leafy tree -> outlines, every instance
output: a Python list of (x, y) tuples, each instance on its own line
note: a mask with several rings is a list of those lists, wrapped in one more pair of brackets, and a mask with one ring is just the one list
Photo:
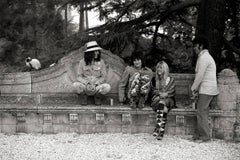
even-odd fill
[(190, 55), (191, 51), (188, 49), (192, 46), (190, 42), (195, 35), (206, 35), (210, 41), (210, 50), (219, 65), (221, 57), (220, 55), (223, 44), (226, 45), (236, 53), (239, 54), (239, 50), (229, 43), (224, 37), (224, 33), (228, 31), (226, 27), (226, 23), (230, 18), (235, 29), (235, 36), (238, 37), (239, 27), (238, 23), (240, 18), (239, 13), (240, 4), (239, 0), (235, 1), (227, 0), (144, 0), (146, 1), (138, 0), (101, 0), (92, 2), (92, 7), (100, 13), (99, 18), (106, 21), (104, 25), (90, 29), (88, 32), (96, 35), (102, 44), (106, 48), (121, 56), (122, 52), (128, 47), (129, 43), (133, 44), (135, 50), (139, 49), (139, 39), (143, 36), (152, 38), (152, 47), (149, 53), (153, 60), (158, 59), (164, 59), (169, 60), (169, 63), (174, 64), (174, 60), (177, 56), (171, 48), (179, 49), (171, 46), (179, 41), (177, 44), (184, 46), (186, 50), (189, 50), (187, 54), (193, 58), (192, 66), (197, 57), (194, 55)]
[[(64, 37), (63, 36), (63, 21), (60, 13), (56, 11), (55, 7), (57, 3), (55, 4), (49, 0), (23, 0), (25, 1), (17, 0), (2, 0), (1, 3), (1, 17), (0, 32), (1, 36), (12, 42), (16, 49), (9, 52), (4, 56), (9, 57), (8, 59), (9, 62), (18, 62), (14, 65), (24, 66), (23, 59), (27, 56), (40, 58), (45, 53), (50, 54), (62, 46), (61, 41)], [(49, 60), (44, 59), (43, 58), (43, 67), (45, 62)]]
[[(175, 72), (192, 72), (194, 67), (194, 61), (197, 57), (192, 54), (191, 45), (192, 38), (196, 35), (207, 35), (210, 40), (210, 50), (219, 65), (222, 46), (235, 53), (240, 55), (239, 34), (240, 10), (240, 0), (222, 0), (125, 0), (27, 0), (23, 1), (19, 0), (2, 0), (0, 3), (1, 24), (0, 25), (0, 36), (5, 38), (18, 48), (19, 44), (27, 53), (22, 52), (22, 57), (26, 54), (34, 54), (40, 58), (43, 52), (45, 55), (45, 61), (53, 61), (51, 54), (56, 54), (60, 57), (71, 50), (78, 48), (88, 41), (93, 39), (98, 41), (103, 47), (126, 59), (135, 50), (140, 50), (144, 52), (151, 65), (155, 65), (158, 60), (163, 59), (167, 61), (173, 68)], [(63, 21), (59, 13), (68, 7), (79, 7), (79, 12), (81, 15), (80, 29), (78, 33), (72, 35), (67, 33), (67, 28), (68, 24), (67, 20)], [(89, 9), (99, 13), (99, 19), (105, 21), (104, 25), (88, 29), (83, 26), (84, 16), (87, 21), (86, 14), (84, 15)], [(225, 37), (231, 32), (233, 36), (231, 39)], [(14, 57), (14, 52), (9, 53), (10, 57)], [(49, 54), (50, 60), (46, 58)], [(57, 10), (55, 9), (60, 6)]]

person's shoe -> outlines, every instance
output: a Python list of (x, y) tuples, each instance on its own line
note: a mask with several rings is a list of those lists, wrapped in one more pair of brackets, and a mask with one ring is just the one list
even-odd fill
[(88, 96), (84, 94), (80, 94), (80, 98), (81, 102), (80, 104), (85, 106), (86, 104), (87, 106), (87, 100)]
[(137, 107), (136, 102), (134, 101), (132, 101), (130, 102), (130, 106), (132, 109), (136, 109)]
[(195, 141), (200, 139), (200, 137), (196, 135), (193, 135), (189, 140)]
[(140, 97), (139, 101), (138, 106), (139, 109), (143, 109), (145, 104), (145, 97)]
[(101, 105), (101, 95), (99, 94), (98, 94), (94, 95), (95, 106), (96, 105)]
[(204, 141), (202, 140), (198, 139), (193, 141), (196, 143), (202, 143)]
[(194, 141), (194, 142), (198, 143), (202, 143), (212, 141), (209, 139), (199, 139)]
[(162, 140), (163, 138), (163, 136), (159, 134), (156, 136), (157, 141), (158, 140)]
[(197, 143), (201, 143), (211, 141), (211, 139), (209, 138), (205, 138), (193, 136), (192, 139), (193, 141)]
[(158, 128), (156, 127), (153, 132), (153, 135), (155, 138), (158, 134)]

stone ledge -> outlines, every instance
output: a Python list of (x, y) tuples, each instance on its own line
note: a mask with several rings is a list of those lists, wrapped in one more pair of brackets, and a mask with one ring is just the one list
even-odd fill
[[(9, 104), (2, 104), (0, 108), (0, 112), (27, 112), (48, 113), (54, 113), (58, 112), (70, 113), (74, 112), (79, 113), (85, 112), (104, 113), (120, 113), (141, 114), (152, 114), (154, 113), (151, 108), (147, 106), (141, 110), (137, 109), (133, 110), (127, 105), (119, 105), (115, 106), (103, 105), (100, 106), (90, 105), (85, 106), (68, 104), (63, 105), (65, 104), (58, 105), (60, 104), (44, 105), (29, 105)], [(196, 114), (196, 109), (195, 109), (174, 108), (176, 109), (172, 109), (169, 113), (169, 115), (191, 115), (195, 116)], [(217, 110), (210, 110), (210, 116), (230, 117), (235, 116), (236, 116), (236, 112), (234, 111), (227, 111)]]
[[(54, 133), (67, 132), (90, 133), (115, 132), (130, 133), (150, 133), (153, 131), (156, 121), (155, 114), (149, 106), (140, 110), (139, 109), (133, 110), (127, 105), (120, 105), (114, 106), (104, 105), (100, 106), (90, 105), (86, 106), (67, 104), (38, 105), (8, 104), (2, 104), (0, 108), (0, 132), (5, 133), (18, 133), (22, 132), (27, 133)], [(174, 135), (188, 135), (193, 134), (196, 123), (196, 109), (188, 109), (178, 108), (171, 110), (167, 118), (168, 122), (166, 126), (166, 133)], [(210, 110), (210, 122), (212, 126), (212, 135), (217, 138), (224, 139), (233, 139), (233, 137), (228, 138), (228, 133), (235, 121), (235, 111)]]

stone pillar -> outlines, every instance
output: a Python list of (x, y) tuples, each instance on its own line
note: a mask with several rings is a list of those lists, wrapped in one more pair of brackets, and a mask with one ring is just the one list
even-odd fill
[(234, 141), (236, 142), (240, 142), (240, 87), (238, 88), (237, 97), (237, 104), (236, 108), (237, 106), (236, 110), (237, 108), (237, 112), (236, 116), (237, 115), (235, 124), (234, 125)]
[(218, 75), (218, 84), (219, 94), (217, 98), (217, 102), (218, 108), (222, 110), (223, 111), (221, 116), (217, 117), (217, 124), (215, 124), (213, 132), (214, 132), (213, 135), (217, 138), (233, 141), (231, 140), (234, 140), (235, 131), (237, 120), (237, 96), (239, 88), (239, 80), (236, 73), (229, 69), (223, 69)]

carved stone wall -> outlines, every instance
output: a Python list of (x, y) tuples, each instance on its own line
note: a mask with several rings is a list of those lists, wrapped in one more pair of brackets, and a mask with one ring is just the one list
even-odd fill
[[(20, 73), (16, 73), (0, 74), (0, 90), (2, 94), (7, 94), (23, 93), (21, 94), (30, 93), (73, 93), (72, 83), (76, 81), (76, 77), (77, 69), (79, 61), (83, 58), (84, 52), (84, 46), (78, 50), (73, 51), (69, 55), (64, 57), (53, 67), (52, 67), (38, 71)], [(105, 61), (107, 68), (107, 81), (112, 87), (110, 93), (117, 93), (118, 89), (118, 84), (122, 73), (125, 67), (124, 61), (119, 57), (106, 50), (102, 50), (102, 57)]]
[[(115, 55), (113, 55), (110, 51), (104, 50), (102, 50), (101, 55), (105, 62), (106, 63), (107, 71), (106, 81), (110, 84), (112, 88), (110, 92), (111, 93), (117, 93), (118, 91), (118, 87), (119, 81), (124, 70), (126, 66), (126, 65), (123, 60), (119, 57)], [(85, 48), (83, 47), (78, 50), (74, 51), (67, 56), (61, 59), (60, 63), (65, 65), (67, 72), (68, 76), (70, 79), (71, 83), (75, 81), (76, 81), (76, 76), (78, 64), (81, 58), (82, 59), (83, 57)]]
[[(2, 96), (7, 96), (15, 101), (19, 99), (23, 100), (24, 98), (30, 99), (25, 96), (27, 95), (32, 98), (37, 100), (37, 103), (45, 103), (47, 102), (52, 103), (56, 103), (60, 99), (64, 99), (67, 101), (64, 103), (72, 103), (76, 104), (80, 102), (75, 94), (72, 84), (72, 83), (76, 81), (76, 76), (78, 64), (80, 60), (83, 56), (84, 47), (79, 49), (72, 52), (68, 55), (59, 60), (59, 61), (55, 66), (45, 69), (38, 71), (18, 73), (0, 74), (0, 89)], [(106, 63), (107, 69), (107, 82), (113, 87), (108, 95), (109, 96), (115, 96), (115, 103), (117, 103), (118, 87), (119, 82), (122, 74), (126, 66), (123, 60), (119, 57), (106, 50), (102, 50), (102, 57)], [(171, 74), (176, 80), (176, 96), (177, 104), (181, 109), (183, 105), (187, 106), (189, 102), (190, 88), (195, 75), (192, 74)], [(63, 97), (71, 97), (69, 102)], [(6, 99), (1, 97), (0, 102)], [(108, 103), (109, 99), (106, 100)]]
[[(81, 133), (103, 132), (124, 132), (128, 133), (147, 132), (151, 132), (154, 126), (154, 114), (150, 107), (146, 106), (145, 110), (137, 111), (133, 110), (128, 106), (117, 104), (118, 100), (117, 95), (118, 89), (118, 84), (125, 66), (123, 60), (107, 51), (103, 50), (102, 56), (107, 65), (107, 82), (112, 85), (112, 89), (110, 93), (104, 100), (104, 105), (98, 107), (90, 105), (86, 108), (80, 105), (80, 100), (77, 94), (73, 90), (72, 84), (76, 79), (76, 73), (79, 60), (83, 57), (83, 47), (78, 50), (74, 51), (67, 56), (61, 59), (58, 64), (53, 67), (34, 72), (0, 74), (0, 89), (1, 93), (0, 100), (0, 132), (7, 133), (24, 132), (28, 133), (31, 132), (56, 133), (64, 131), (77, 131)], [(217, 107), (210, 111), (210, 120), (212, 128), (212, 134), (214, 138), (230, 140), (240, 141), (240, 91), (239, 80), (236, 74), (227, 68), (218, 74), (218, 82), (219, 94), (217, 97)], [(194, 74), (170, 74), (176, 79), (176, 98), (178, 109), (173, 109), (168, 116), (167, 133), (172, 134), (192, 134), (196, 125), (196, 120), (195, 109), (191, 108), (189, 97), (191, 93), (190, 88), (194, 79)], [(73, 122), (83, 127), (79, 131), (79, 128), (69, 128)], [(87, 128), (93, 128), (93, 126), (101, 128), (98, 130), (87, 130)], [(110, 99), (114, 101), (114, 106), (109, 106)], [(69, 126), (64, 123), (69, 123)]]

